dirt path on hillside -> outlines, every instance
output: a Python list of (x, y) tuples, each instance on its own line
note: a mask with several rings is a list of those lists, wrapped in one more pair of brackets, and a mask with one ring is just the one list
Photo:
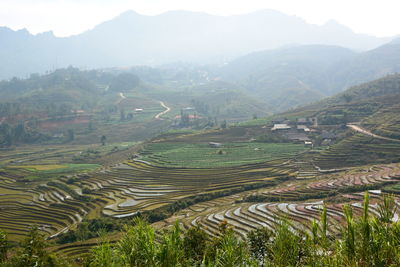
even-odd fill
[(160, 105), (166, 109), (166, 110), (163, 111), (159, 113), (155, 116), (155, 119), (162, 120), (162, 118), (159, 118), (169, 112), (171, 110), (168, 106), (167, 107), (163, 101), (159, 101)]
[(121, 97), (120, 98), (117, 103), (118, 104), (120, 104), (123, 100), (127, 98), (122, 92), (120, 92), (117, 94)]
[(395, 142), (400, 142), (400, 140), (386, 137), (378, 135), (375, 134), (365, 129), (358, 125), (352, 124), (347, 124), (347, 128), (348, 127), (355, 131), (363, 134), (366, 135), (379, 139)]

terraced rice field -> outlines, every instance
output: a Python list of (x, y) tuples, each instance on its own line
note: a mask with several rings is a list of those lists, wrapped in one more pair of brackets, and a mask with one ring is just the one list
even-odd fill
[[(324, 151), (314, 159), (316, 165), (323, 169), (327, 169), (363, 165), (372, 163), (376, 164), (383, 163), (400, 162), (400, 157), (399, 153), (400, 149), (400, 120), (398, 115), (400, 111), (400, 106), (397, 102), (382, 108), (371, 116), (363, 117), (361, 121), (362, 128), (382, 138), (377, 138), (359, 133), (345, 139)], [(395, 102), (396, 98), (390, 100)], [(383, 138), (389, 138), (386, 140)]]
[[(281, 160), (244, 165), (233, 168), (209, 168), (197, 169), (155, 166), (138, 160), (128, 161), (107, 169), (99, 169), (95, 172), (72, 175), (62, 175), (64, 169), (82, 171), (89, 166), (85, 164), (77, 165), (62, 163), (58, 157), (59, 150), (38, 148), (36, 152), (21, 153), (10, 151), (8, 155), (1, 158), (3, 166), (0, 176), (0, 228), (8, 232), (12, 240), (19, 240), (24, 236), (31, 225), (36, 224), (49, 237), (53, 237), (72, 228), (84, 218), (93, 218), (99, 216), (112, 216), (116, 218), (130, 217), (140, 211), (151, 210), (190, 196), (239, 189), (244, 185), (265, 184), (278, 178), (295, 178), (296, 170), (285, 161)], [(66, 155), (72, 157), (76, 154), (77, 150), (62, 148)], [(34, 179), (29, 179), (33, 174), (38, 176)]]
[[(240, 237), (245, 237), (248, 232), (259, 227), (266, 227), (272, 229), (283, 219), (289, 219), (293, 230), (309, 232), (312, 220), (319, 220), (324, 200), (312, 199), (301, 201), (294, 201), (302, 195), (314, 192), (336, 190), (359, 185), (370, 184), (379, 185), (389, 181), (399, 182), (400, 176), (400, 164), (392, 164), (388, 165), (375, 165), (344, 172), (326, 175), (321, 177), (307, 180), (291, 180), (278, 185), (273, 188), (264, 188), (248, 192), (244, 192), (216, 199), (195, 204), (178, 212), (173, 217), (153, 225), (157, 228), (170, 227), (176, 220), (180, 220), (182, 227), (186, 229), (198, 225), (212, 236), (219, 235), (219, 226), (221, 222), (226, 221)], [(342, 209), (344, 204), (350, 204), (355, 216), (360, 215), (364, 191), (354, 193), (344, 193), (340, 195), (341, 202), (327, 202), (328, 232), (333, 235), (337, 233), (344, 221)], [(86, 242), (64, 245), (57, 248), (60, 253), (72, 257), (86, 252), (92, 246), (96, 244), (96, 240), (90, 240)], [(240, 203), (236, 201), (255, 194), (286, 196), (286, 200), (274, 202), (260, 202)], [(377, 202), (381, 195), (382, 190), (369, 190), (370, 196), (370, 213), (377, 216)], [(112, 235), (109, 240), (115, 240), (119, 237)], [(396, 198), (396, 203), (400, 208), (400, 199)], [(399, 219), (397, 214), (394, 219)]]
[[(77, 173), (90, 172), (99, 169), (100, 165), (71, 163), (74, 157), (90, 146), (30, 146), (28, 147), (20, 147), (15, 150), (3, 150), (0, 156), (0, 228), (9, 233), (11, 240), (17, 241), (24, 237), (29, 227), (35, 224), (48, 236), (53, 236), (75, 225), (88, 215), (90, 211), (100, 207), (101, 202), (95, 199), (89, 203), (76, 198), (81, 194), (81, 189), (75, 186), (71, 186), (64, 183), (68, 177)], [(49, 181), (58, 181), (71, 190), (66, 191), (53, 185), (48, 185)]]
[(382, 109), (372, 116), (366, 119), (362, 124), (366, 127), (372, 130), (373, 133), (386, 137), (400, 140), (400, 119), (398, 115), (400, 112), (400, 105), (394, 105), (387, 108)]
[[(329, 176), (319, 181), (306, 181), (298, 180), (298, 182), (289, 181), (274, 188), (260, 189), (257, 194), (273, 195), (282, 197), (284, 201), (271, 202), (238, 203), (234, 201), (253, 194), (255, 192), (247, 192), (216, 200), (200, 203), (182, 211), (170, 220), (180, 219), (186, 229), (192, 226), (200, 225), (207, 233), (213, 236), (218, 235), (220, 222), (227, 221), (239, 236), (245, 237), (248, 232), (259, 227), (266, 227), (272, 229), (283, 219), (290, 219), (293, 230), (308, 231), (312, 220), (319, 220), (324, 200), (313, 199), (302, 201), (296, 201), (303, 195), (311, 192), (328, 191), (341, 189), (359, 185), (381, 184), (389, 181), (400, 182), (400, 164), (394, 164), (388, 165), (372, 166), (364, 169), (354, 170)], [(342, 209), (344, 204), (351, 204), (355, 215), (361, 213), (362, 202), (364, 192), (344, 193), (340, 195), (341, 202), (327, 203), (327, 212), (329, 224), (329, 231), (333, 234), (337, 233), (344, 220)], [(382, 194), (382, 190), (369, 190), (370, 196), (370, 212), (377, 216), (377, 202)], [(400, 207), (400, 199), (398, 198), (395, 203)], [(394, 218), (398, 220), (398, 214)]]
[(190, 144), (166, 142), (160, 143), (152, 143), (146, 146), (141, 153), (143, 160), (159, 166), (185, 167), (194, 168), (217, 167), (222, 167), (248, 164), (279, 159), (287, 159), (306, 149), (303, 145), (296, 144), (252, 143), (247, 142), (231, 143), (225, 143), (219, 148), (212, 148), (206, 143), (195, 143)]
[[(270, 188), (262, 188), (235, 194), (195, 204), (178, 212), (173, 216), (154, 225), (158, 228), (171, 226), (178, 218), (185, 229), (198, 224), (210, 235), (218, 235), (219, 224), (223, 221), (227, 221), (234, 229), (238, 235), (244, 237), (249, 231), (262, 226), (273, 229), (282, 218), (293, 220), (292, 228), (303, 231), (308, 231), (311, 220), (319, 218), (323, 201), (311, 198), (296, 202), (303, 195), (318, 192), (326, 192), (353, 187), (359, 185), (383, 185), (388, 182), (399, 183), (400, 175), (400, 164), (391, 164), (389, 165), (380, 165), (368, 166), (334, 174), (320, 174), (316, 177), (307, 179), (291, 179)], [(118, 204), (104, 208), (104, 212), (114, 216), (124, 216), (135, 212), (138, 208), (145, 209), (145, 204), (161, 204), (162, 200), (177, 199), (182, 196), (181, 186), (186, 186), (185, 192), (199, 192), (199, 186), (205, 191), (224, 187), (212, 178), (223, 172), (214, 172), (221, 169), (198, 169), (195, 175), (192, 169), (170, 168), (150, 165), (138, 162), (132, 162), (125, 165), (118, 166), (115, 170), (105, 173), (102, 179), (98, 178), (98, 183), (94, 186), (99, 188), (98, 193), (104, 195), (111, 191), (115, 192), (113, 202)], [(339, 199), (327, 205), (330, 229), (331, 234), (335, 234), (343, 221), (342, 207), (344, 203), (351, 203), (355, 214), (359, 214), (364, 191), (356, 193), (342, 193)], [(138, 177), (144, 175), (139, 173), (148, 172), (142, 179), (147, 179), (148, 185), (145, 190), (148, 195), (154, 186), (152, 193), (162, 195), (155, 198), (151, 196), (134, 195), (145, 191), (135, 191), (128, 188), (139, 188), (133, 184), (127, 185), (120, 184), (120, 194), (110, 187), (101, 181), (113, 172), (117, 171)], [(239, 179), (244, 182), (248, 179), (242, 174), (251, 173), (262, 179), (266, 167), (261, 164), (242, 166), (238, 172), (231, 172), (235, 178), (229, 178), (226, 167), (224, 175), (225, 185), (236, 186), (233, 182)], [(67, 256), (75, 256), (85, 252), (96, 243), (95, 239), (86, 242), (70, 244), (59, 247), (57, 250)], [(252, 195), (277, 196), (281, 197), (283, 201), (269, 202), (239, 202)], [(370, 190), (371, 204), (370, 212), (376, 214), (376, 202), (381, 194), (381, 190)], [(165, 171), (170, 174), (175, 173), (179, 178), (174, 181), (169, 178), (165, 181)], [(190, 178), (191, 182), (183, 181)], [(285, 166), (275, 166), (279, 169)], [(114, 241), (114, 235), (109, 238)], [(94, 181), (92, 177), (87, 181)]]
[(150, 210), (173, 202), (180, 199), (198, 194), (204, 194), (240, 188), (244, 185), (248, 185), (267, 182), (280, 177), (294, 177), (295, 173), (286, 163), (278, 162), (273, 162), (245, 165), (233, 168), (202, 169), (178, 168), (156, 166), (137, 160), (118, 165), (110, 170), (99, 173), (81, 181), (81, 186), (90, 188), (93, 192), (93, 196), (100, 197), (102, 200), (107, 202), (102, 212), (105, 215), (113, 216), (119, 218), (129, 216), (139, 211)]
[[(293, 219), (293, 229), (305, 230), (310, 220), (318, 217), (321, 202), (313, 197), (315, 192), (329, 193), (336, 190), (365, 185), (383, 186), (389, 183), (397, 183), (400, 176), (400, 164), (369, 166), (331, 174), (320, 174), (312, 165), (312, 158), (298, 154), (303, 148), (294, 147), (280, 153), (276, 152), (270, 144), (251, 144), (244, 148), (242, 143), (235, 143), (221, 149), (236, 151), (248, 149), (257, 153), (265, 153), (253, 149), (260, 148), (271, 153), (263, 157), (259, 155), (244, 159), (240, 156), (233, 156), (217, 168), (182, 167), (171, 164), (177, 159), (167, 153), (163, 160), (170, 160), (163, 164), (160, 158), (152, 157), (158, 153), (149, 153), (144, 156), (158, 164), (154, 164), (138, 159), (123, 162), (108, 168), (99, 168), (94, 172), (60, 176), (64, 168), (74, 168), (79, 172), (89, 166), (76, 166), (66, 162), (79, 152), (79, 148), (39, 148), (35, 151), (10, 151), (0, 156), (2, 167), (0, 174), (0, 228), (8, 232), (12, 240), (20, 240), (32, 224), (37, 224), (48, 237), (53, 237), (72, 228), (84, 218), (92, 218), (100, 216), (111, 216), (115, 218), (122, 218), (132, 216), (138, 212), (152, 210), (193, 196), (218, 192), (240, 192), (247, 185), (251, 190), (196, 204), (177, 213), (165, 222), (179, 218), (186, 229), (192, 225), (201, 225), (210, 235), (216, 235), (219, 223), (224, 220), (231, 224), (239, 235), (244, 237), (250, 230), (262, 226), (273, 228), (281, 218), (286, 217)], [(328, 212), (333, 234), (342, 221), (341, 204), (328, 204)], [(361, 193), (344, 193), (341, 197), (353, 204), (356, 214), (362, 198)], [(257, 195), (281, 200), (259, 202), (237, 202), (253, 195)], [(92, 245), (76, 245), (70, 244), (64, 248), (69, 253), (76, 254), (83, 250), (79, 246), (88, 248)], [(47, 175), (44, 179), (26, 179), (30, 173), (42, 173), (53, 172), (54, 179)], [(201, 154), (196, 149), (191, 161)], [(371, 191), (372, 195), (378, 196), (381, 191)], [(206, 150), (217, 151), (207, 146)], [(271, 181), (280, 181), (272, 186)], [(260, 188), (251, 185), (265, 185)], [(211, 156), (209, 162), (216, 161)], [(176, 149), (174, 142), (171, 149)], [(373, 205), (370, 212), (375, 212)]]
[(346, 167), (357, 166), (373, 163), (375, 164), (397, 162), (400, 160), (399, 150), (400, 152), (400, 142), (392, 142), (378, 139), (360, 134), (355, 134), (354, 136), (347, 138), (340, 142), (325, 150), (314, 158), (314, 163), (322, 169), (329, 169)]
[[(272, 230), (283, 220), (287, 219), (290, 223), (293, 230), (310, 232), (310, 228), (312, 220), (319, 220), (323, 206), (323, 200), (316, 202), (294, 203), (267, 203), (235, 204), (218, 208), (205, 214), (191, 216), (182, 219), (182, 225), (187, 229), (190, 227), (200, 225), (209, 235), (214, 236), (219, 235), (219, 226), (224, 220), (230, 225), (239, 236), (245, 238), (248, 232), (260, 227), (266, 227)], [(337, 234), (344, 220), (344, 216), (342, 210), (344, 204), (327, 204), (328, 227), (330, 234)], [(377, 196), (380, 192), (371, 192), (373, 197), (370, 206), (370, 212), (375, 215), (378, 215), (377, 206)], [(356, 216), (362, 213), (362, 201), (355, 201), (350, 204)], [(353, 194), (354, 198), (362, 200), (363, 194)], [(400, 205), (398, 201), (396, 205)]]
[(262, 193), (264, 195), (277, 197), (281, 199), (294, 200), (301, 199), (303, 195), (312, 195), (318, 193), (325, 193), (327, 195), (335, 190), (338, 190), (346, 188), (369, 185), (373, 185), (377, 186), (392, 183), (400, 182), (400, 164), (391, 164), (389, 165), (378, 165), (366, 167), (345, 172), (325, 175), (316, 180), (316, 179), (301, 183), (288, 183), (280, 185), (279, 188), (268, 190)]
[(99, 204), (97, 200), (90, 202), (83, 202), (73, 198), (66, 192), (58, 188), (44, 185), (33, 187), (17, 181), (16, 177), (0, 174), (0, 208), (1, 212), (0, 219), (0, 228), (9, 233), (11, 240), (16, 241), (21, 239), (26, 233), (29, 227), (35, 224), (44, 232), (49, 236), (54, 236), (61, 232), (68, 230), (68, 228), (80, 222), (92, 209), (96, 208)]

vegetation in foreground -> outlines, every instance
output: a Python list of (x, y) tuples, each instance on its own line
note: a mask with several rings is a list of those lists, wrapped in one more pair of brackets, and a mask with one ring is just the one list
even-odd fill
[(320, 222), (313, 221), (310, 233), (294, 231), (290, 226), (290, 222), (282, 220), (277, 229), (273, 232), (266, 228), (260, 228), (249, 233), (247, 240), (238, 239), (231, 228), (225, 223), (220, 224), (220, 232), (218, 237), (211, 238), (199, 227), (192, 228), (183, 233), (178, 222), (169, 229), (162, 232), (157, 232), (148, 224), (141, 219), (136, 218), (131, 225), (127, 225), (121, 239), (113, 245), (104, 238), (101, 244), (93, 249), (87, 257), (78, 262), (71, 263), (53, 255), (45, 249), (47, 244), (36, 228), (33, 228), (27, 238), (19, 248), (11, 250), (8, 246), (6, 235), (0, 231), (0, 266), (68, 266), (77, 264), (83, 266), (400, 266), (400, 223), (394, 219), (396, 208), (394, 197), (385, 195), (378, 206), (379, 216), (370, 216), (369, 209), (369, 197), (367, 192), (364, 198), (363, 214), (358, 218), (353, 217), (351, 206), (346, 205), (343, 209), (346, 221), (338, 238), (330, 235), (327, 222), (327, 209), (322, 209)]

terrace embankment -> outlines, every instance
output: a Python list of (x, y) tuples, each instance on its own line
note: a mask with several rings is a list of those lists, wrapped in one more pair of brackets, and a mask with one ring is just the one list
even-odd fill
[[(248, 232), (259, 227), (267, 227), (273, 229), (281, 219), (291, 219), (293, 229), (304, 231), (309, 231), (310, 222), (314, 219), (318, 219), (322, 210), (323, 205), (326, 205), (329, 223), (329, 231), (333, 234), (337, 233), (344, 219), (342, 208), (344, 204), (350, 204), (356, 214), (361, 212), (361, 207), (364, 191), (369, 191), (371, 196), (370, 213), (377, 214), (377, 201), (388, 184), (398, 184), (400, 180), (400, 164), (392, 164), (388, 165), (378, 165), (368, 166), (330, 175), (324, 175), (318, 179), (288, 181), (271, 188), (258, 189), (257, 192), (246, 192), (215, 200), (196, 204), (179, 212), (173, 217), (166, 221), (167, 226), (178, 218), (186, 228), (199, 225), (211, 235), (218, 235), (219, 224), (225, 220), (231, 225), (239, 236), (245, 237)], [(329, 192), (338, 191), (342, 193), (333, 198), (329, 198)], [(321, 199), (314, 193), (328, 194)], [(400, 207), (400, 199), (396, 198), (396, 205)], [(382, 189), (368, 189), (373, 187)]]
[[(291, 219), (291, 228), (301, 231), (309, 231), (308, 227), (313, 219), (319, 218), (323, 205), (327, 206), (329, 232), (333, 235), (337, 233), (344, 219), (342, 211), (343, 204), (351, 204), (355, 214), (361, 213), (361, 205), (364, 191), (370, 189), (371, 203), (370, 212), (376, 214), (378, 208), (376, 203), (388, 183), (398, 184), (400, 176), (400, 164), (391, 164), (389, 165), (373, 165), (355, 168), (347, 171), (330, 174), (321, 174), (314, 178), (304, 179), (291, 179), (272, 186), (241, 192), (226, 196), (197, 203), (178, 211), (171, 217), (154, 224), (157, 229), (168, 227), (178, 219), (185, 229), (198, 225), (211, 235), (219, 235), (219, 224), (224, 221), (228, 222), (239, 236), (245, 237), (248, 232), (258, 227), (266, 227), (274, 229), (279, 221), (285, 218)], [(66, 245), (57, 248), (61, 254), (74, 256), (83, 253), (96, 243), (93, 239), (86, 242)], [(339, 195), (330, 198), (326, 196), (322, 199), (312, 193), (320, 193), (325, 194), (334, 191), (341, 191)], [(258, 200), (254, 196), (268, 197), (270, 199)], [(115, 236), (111, 235), (110, 240), (116, 240)], [(396, 198), (396, 205), (400, 204)]]
[[(11, 151), (8, 157), (3, 157), (3, 162), (8, 165), (2, 171), (0, 177), (0, 205), (1, 209), (0, 226), (15, 240), (22, 238), (27, 232), (31, 225), (36, 224), (49, 238), (74, 227), (85, 218), (94, 218), (100, 216), (111, 216), (117, 218), (129, 217), (139, 212), (154, 210), (197, 195), (219, 196), (226, 195), (245, 190), (274, 185), (282, 180), (295, 178), (296, 170), (284, 160), (278, 160), (248, 164), (233, 167), (211, 168), (188, 168), (157, 166), (136, 160), (127, 161), (108, 168), (102, 168), (92, 171), (73, 175), (75, 169), (80, 172), (93, 165), (77, 164), (68, 165), (57, 161), (52, 153), (60, 154), (58, 149), (48, 151), (48, 158), (30, 152), (23, 156)], [(76, 155), (76, 151), (71, 149), (71, 156)], [(70, 174), (64, 175), (65, 171)], [(86, 168), (77, 168), (82, 166)]]

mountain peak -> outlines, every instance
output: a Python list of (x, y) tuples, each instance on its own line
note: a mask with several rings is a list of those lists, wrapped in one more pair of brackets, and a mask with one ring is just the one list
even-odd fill
[(38, 33), (37, 36), (44, 37), (55, 37), (54, 32), (52, 31), (45, 31), (47, 32)]
[(122, 21), (131, 20), (140, 17), (145, 16), (143, 15), (142, 15), (133, 10), (127, 10), (119, 15), (110, 21)]
[(280, 11), (272, 9), (260, 9), (262, 10), (257, 10), (253, 12), (249, 13), (252, 14), (256, 14), (267, 15), (272, 16), (270, 15), (279, 16), (289, 16)]
[(352, 30), (346, 26), (333, 19), (329, 20), (322, 26), (329, 29), (342, 30), (351, 31), (352, 33)]
[(18, 35), (20, 36), (31, 35), (29, 31), (25, 28), (14, 31), (13, 29), (6, 27), (0, 27), (0, 34), (7, 35)]
[(141, 16), (140, 14), (133, 10), (128, 10), (126, 11), (121, 13), (118, 17), (122, 17), (133, 16), (139, 16), (137, 15)]
[[(220, 16), (197, 12), (177, 10), (154, 16), (141, 15), (132, 10), (125, 11), (115, 18), (98, 25), (92, 29), (80, 34), (71, 37), (59, 38), (54, 42), (46, 36), (53, 36), (51, 32), (31, 36), (25, 29), (17, 32), (5, 28), (0, 31), (1, 35), (0, 50), (3, 51), (7, 48), (10, 52), (1, 54), (0, 62), (12, 62), (14, 68), (0, 73), (0, 77), (7, 77), (20, 74), (24, 75), (32, 69), (39, 71), (50, 69), (53, 64), (54, 54), (63, 53), (63, 66), (74, 65), (94, 67), (120, 66), (150, 64), (164, 64), (175, 62), (219, 63), (251, 52), (272, 49), (295, 43), (302, 44), (314, 44), (337, 45), (359, 50), (372, 49), (390, 40), (356, 34), (334, 21), (327, 22), (325, 26), (312, 25), (298, 17), (289, 15), (270, 9), (264, 9), (249, 14), (230, 16)], [(33, 66), (25, 66), (26, 58), (17, 48), (23, 47), (25, 52), (36, 56)], [(44, 47), (39, 55), (37, 47)], [(31, 39), (29, 43), (23, 44), (29, 38)], [(45, 64), (42, 58), (47, 58)]]

